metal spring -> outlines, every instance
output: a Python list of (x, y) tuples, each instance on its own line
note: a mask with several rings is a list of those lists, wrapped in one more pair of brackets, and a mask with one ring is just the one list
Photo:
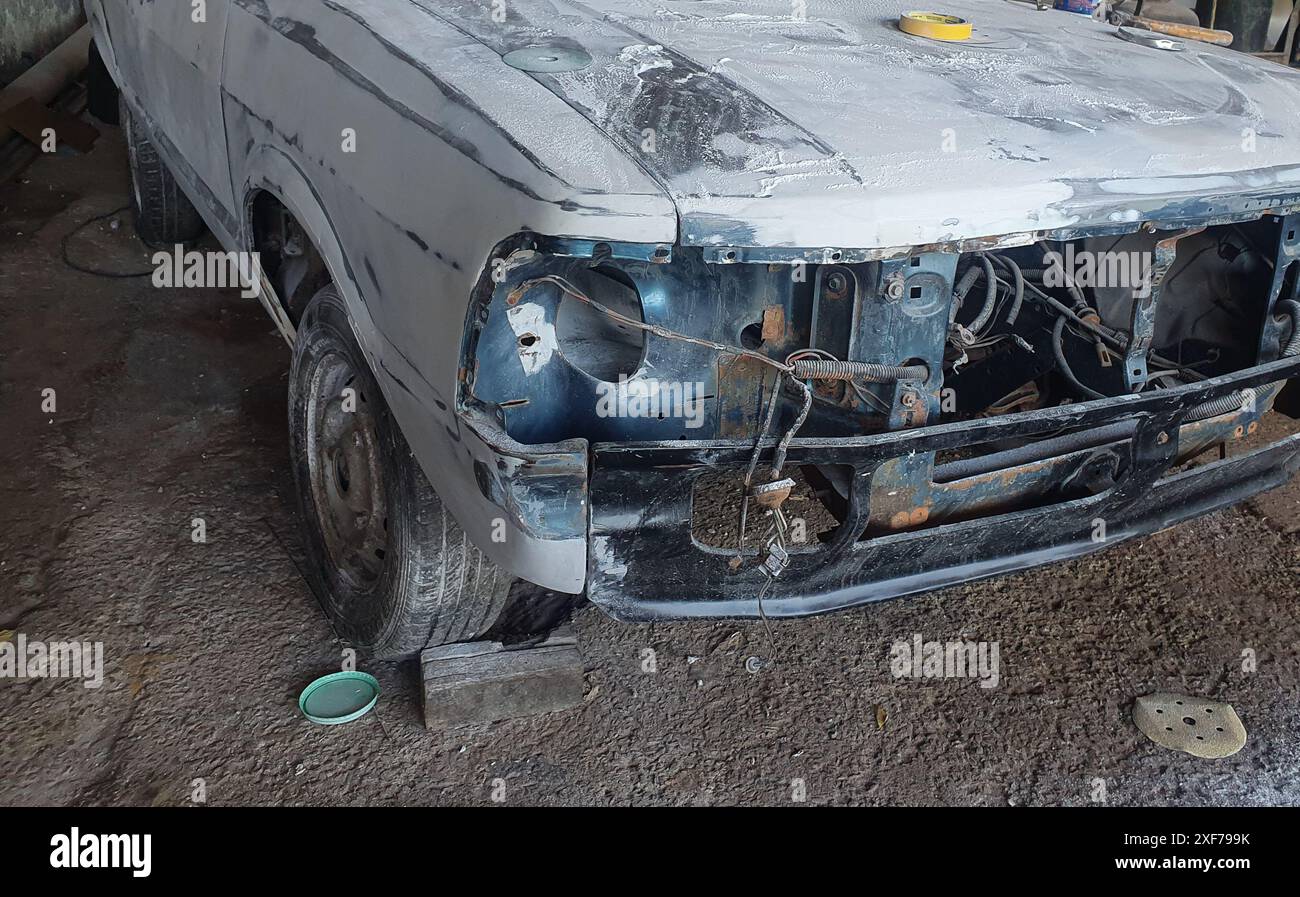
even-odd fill
[(832, 380), (848, 380), (859, 379), (869, 382), (883, 383), (904, 380), (915, 380), (924, 381), (929, 379), (929, 367), (923, 364), (901, 366), (847, 361), (812, 359), (801, 359), (793, 362), (794, 376), (799, 379)]

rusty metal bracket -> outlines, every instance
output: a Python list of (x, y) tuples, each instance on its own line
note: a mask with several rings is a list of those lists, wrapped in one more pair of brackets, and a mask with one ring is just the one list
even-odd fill
[(938, 417), (943, 357), (958, 255), (947, 253), (919, 253), (911, 257), (881, 262), (876, 271), (875, 283), (859, 292), (847, 354), (849, 360), (893, 365), (923, 363), (929, 367), (930, 375), (926, 381), (900, 381), (868, 387), (891, 409), (888, 427), (892, 429), (922, 426), (932, 417)]
[(1164, 280), (1174, 263), (1177, 253), (1177, 245), (1182, 239), (1204, 231), (1205, 227), (1194, 227), (1182, 231), (1157, 242), (1154, 247), (1152, 267), (1134, 294), (1130, 319), (1129, 336), (1125, 359), (1124, 382), (1129, 392), (1138, 392), (1146, 385), (1148, 378), (1147, 356), (1151, 349), (1160, 294)]

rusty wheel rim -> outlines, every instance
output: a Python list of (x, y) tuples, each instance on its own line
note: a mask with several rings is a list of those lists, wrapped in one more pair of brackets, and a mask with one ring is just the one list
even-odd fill
[(373, 410), (359, 384), (354, 367), (346, 357), (336, 352), (322, 357), (313, 374), (308, 398), (307, 457), (313, 501), (328, 554), (334, 565), (358, 587), (370, 587), (382, 574), (388, 549), (387, 514), (380, 448)]

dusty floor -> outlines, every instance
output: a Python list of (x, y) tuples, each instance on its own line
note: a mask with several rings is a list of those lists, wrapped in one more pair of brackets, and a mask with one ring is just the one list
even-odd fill
[[(0, 638), (103, 641), (108, 678), (98, 691), (71, 680), (0, 680), (0, 804), (187, 804), (201, 778), (209, 804), (490, 803), (494, 795), (519, 804), (741, 804), (790, 802), (801, 779), (810, 804), (1085, 804), (1102, 795), (1111, 804), (1300, 804), (1300, 583), (1300, 489), (1290, 486), (1251, 503), (1082, 561), (859, 611), (774, 626), (779, 664), (753, 675), (744, 659), (773, 654), (760, 628), (746, 623), (619, 626), (587, 607), (576, 620), (588, 666), (586, 703), (573, 712), (476, 731), (428, 732), (421, 726), (412, 664), (373, 668), (386, 690), (378, 712), (349, 727), (316, 727), (298, 714), (295, 697), (310, 679), (338, 668), (342, 651), (295, 567), (297, 537), (284, 434), (287, 352), (255, 301), (209, 290), (154, 290), (146, 279), (109, 279), (73, 272), (60, 261), (60, 240), (79, 223), (125, 203), (121, 140), (110, 129), (92, 157), (46, 157), (0, 193), (0, 611)], [(1246, 748), (1230, 759), (1209, 762), (1156, 748), (1137, 732), (1129, 718), (1133, 697), (1156, 690), (1187, 691), (1233, 702), (1250, 732)], [(899, 680), (890, 675), (889, 646), (918, 632), (927, 639), (998, 641), (1002, 679), (990, 690), (971, 680)], [(148, 252), (108, 221), (88, 227), (69, 247), (73, 260), (122, 271), (148, 269)], [(207, 524), (206, 545), (190, 540), (195, 517)], [(44, 389), (56, 389), (57, 410), (41, 412)], [(658, 672), (642, 672), (646, 648), (655, 651)], [(1243, 651), (1255, 652), (1257, 672), (1243, 672)], [(1275, 435), (1296, 425), (1277, 419), (1267, 428)]]

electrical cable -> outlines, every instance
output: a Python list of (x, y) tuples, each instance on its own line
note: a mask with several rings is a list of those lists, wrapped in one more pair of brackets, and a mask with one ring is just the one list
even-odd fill
[(1025, 278), (1021, 269), (1015, 261), (1007, 257), (994, 255), (993, 259), (1011, 272), (1014, 279), (1014, 297), (1011, 307), (1006, 316), (1005, 321), (1009, 326), (1014, 325), (1023, 303), (1025, 291)]
[(1059, 371), (1072, 386), (1085, 395), (1092, 399), (1106, 398), (1105, 395), (1081, 383), (1074, 374), (1064, 355), (1063, 346), (1063, 337), (1067, 320), (1065, 316), (1059, 316), (1054, 326), (1052, 336), (1052, 346)]
[(980, 259), (986, 283), (985, 303), (968, 328), (972, 333), (979, 334), (993, 315), (997, 297), (998, 280), (996, 276), (992, 262), (987, 254), (981, 254)]

